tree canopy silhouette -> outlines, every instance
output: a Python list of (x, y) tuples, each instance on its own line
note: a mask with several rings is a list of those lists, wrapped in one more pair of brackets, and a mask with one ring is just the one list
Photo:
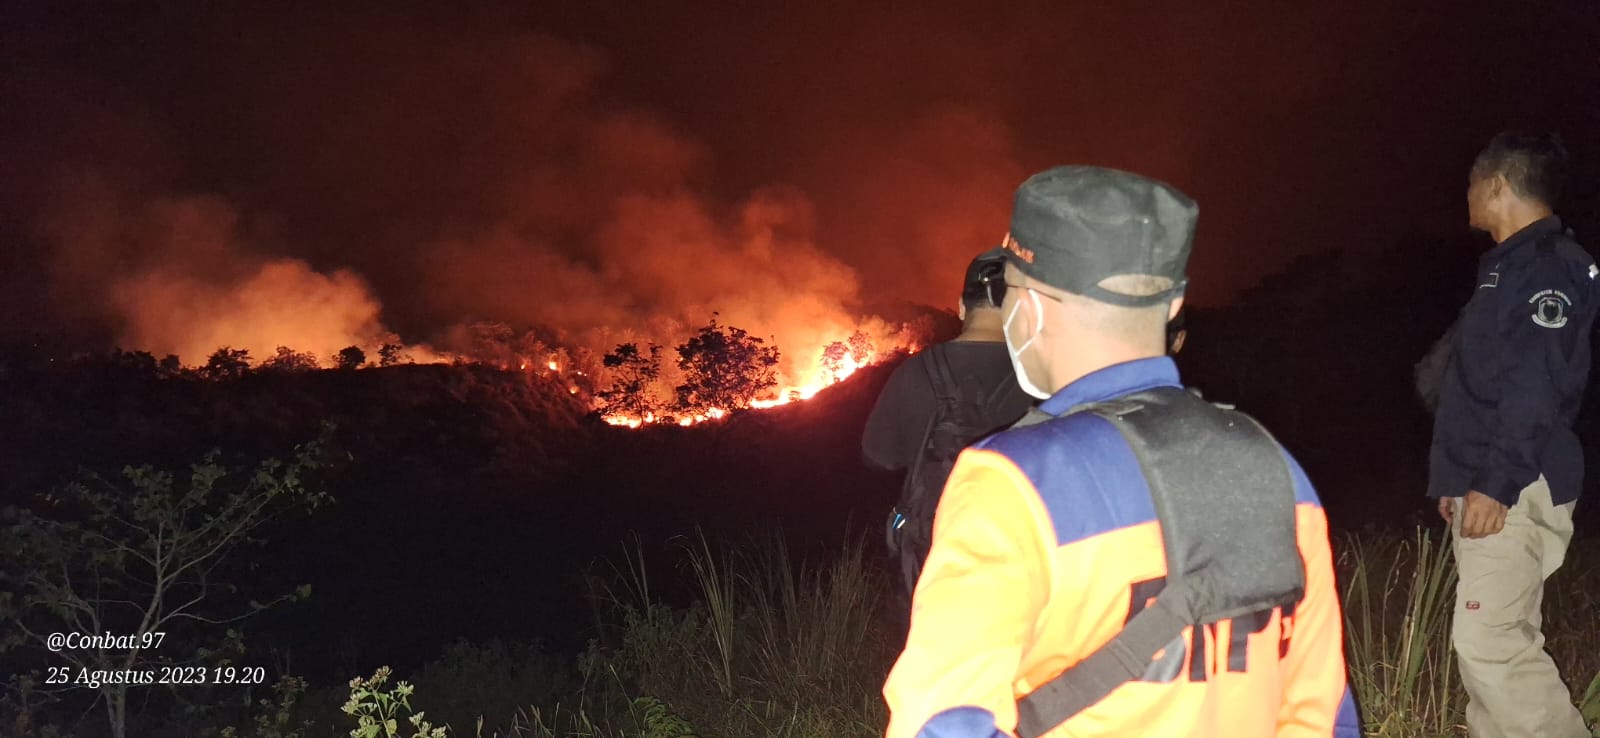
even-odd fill
[(366, 363), (366, 356), (364, 351), (357, 346), (352, 345), (340, 350), (334, 357), (334, 365), (340, 369), (357, 369)]
[(844, 370), (845, 361), (850, 355), (850, 350), (843, 341), (834, 341), (825, 347), (821, 355), (820, 363), (830, 383), (838, 381)]
[(239, 377), (249, 372), (250, 368), (250, 359), (248, 349), (233, 349), (228, 346), (223, 346), (213, 353), (200, 371), (203, 376), (209, 379), (230, 379)]
[(300, 352), (286, 346), (278, 346), (275, 355), (262, 362), (260, 369), (270, 371), (309, 371), (321, 368), (315, 355), (309, 352)]
[(397, 343), (383, 343), (379, 350), (379, 367), (387, 367), (411, 362), (411, 357), (404, 352), (404, 345)]
[(719, 325), (715, 313), (710, 322), (677, 349), (679, 356), (678, 365), (684, 374), (684, 382), (676, 387), (677, 409), (698, 414), (713, 409), (728, 411), (747, 408), (764, 391), (777, 386), (776, 369), (780, 355), (777, 346), (766, 346), (764, 340), (750, 335), (741, 328)]
[(612, 383), (609, 389), (595, 393), (602, 400), (600, 411), (604, 416), (619, 415), (623, 417), (643, 421), (661, 414), (663, 404), (653, 391), (661, 373), (661, 346), (651, 343), (643, 353), (636, 343), (624, 343), (603, 357), (603, 365), (612, 371)]

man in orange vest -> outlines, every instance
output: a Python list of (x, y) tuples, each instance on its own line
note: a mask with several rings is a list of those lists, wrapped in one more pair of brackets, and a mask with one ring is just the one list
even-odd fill
[(1341, 626), (1325, 516), (1318, 497), (1295, 460), (1245, 415), (1217, 408), (1184, 391), (1168, 349), (1166, 325), (1180, 310), (1197, 207), (1169, 185), (1125, 172), (1093, 167), (1058, 167), (1031, 177), (1016, 193), (1007, 248), (1004, 336), (1021, 387), (1043, 403), (1017, 426), (974, 445), (959, 457), (936, 511), (931, 551), (915, 591), (909, 638), (883, 689), (891, 714), (887, 738), (999, 738), (1003, 736), (1359, 736), (1346, 682)]

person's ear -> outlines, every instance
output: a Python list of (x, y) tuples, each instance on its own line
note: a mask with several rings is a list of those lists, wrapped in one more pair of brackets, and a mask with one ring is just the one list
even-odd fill
[(1509, 194), (1511, 191), (1510, 184), (1503, 173), (1496, 173), (1490, 180), (1486, 199), (1491, 202), (1499, 199), (1503, 193)]
[(958, 319), (964, 322), (966, 318), (966, 306), (964, 301), (958, 301), (957, 312)]

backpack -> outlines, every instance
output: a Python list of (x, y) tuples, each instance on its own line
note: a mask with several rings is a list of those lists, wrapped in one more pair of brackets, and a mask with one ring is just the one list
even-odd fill
[(917, 456), (909, 466), (899, 500), (890, 517), (887, 540), (891, 555), (900, 557), (906, 594), (911, 592), (931, 544), (932, 523), (941, 493), (958, 456), (968, 446), (1002, 427), (1005, 423), (995, 421), (1012, 393), (1018, 391), (1013, 382), (1001, 382), (987, 391), (977, 376), (965, 375), (957, 379), (952, 371), (944, 343), (927, 350), (924, 366), (938, 403), (923, 432)]
[(1445, 372), (1452, 354), (1454, 338), (1459, 322), (1451, 324), (1442, 336), (1434, 342), (1425, 356), (1414, 365), (1413, 374), (1414, 384), (1418, 398), (1431, 415), (1436, 412)]
[[(1304, 570), (1297, 543), (1296, 504), (1292, 474), (1276, 440), (1251, 417), (1226, 405), (1209, 403), (1196, 392), (1166, 386), (1070, 409), (1062, 416), (1089, 411), (1111, 422), (1129, 443), (1148, 484), (1162, 532), (1168, 572), (1153, 592), (1154, 603), (1137, 602), (1121, 633), (1079, 662), (1018, 701), (1018, 737), (1037, 738), (1131, 681), (1163, 676), (1184, 660), (1183, 631), (1227, 619), (1250, 618), (1253, 622), (1276, 607), (1289, 611), (1304, 596)], [(1016, 427), (1038, 424), (1056, 417), (1032, 411)]]

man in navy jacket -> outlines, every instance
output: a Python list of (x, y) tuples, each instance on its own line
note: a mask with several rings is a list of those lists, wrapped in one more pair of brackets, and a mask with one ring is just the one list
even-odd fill
[(1533, 736), (1576, 738), (1589, 736), (1550, 657), (1544, 651), (1539, 618), (1544, 580), (1560, 566), (1572, 534), (1572, 512), (1582, 484), (1583, 454), (1572, 426), (1582, 401), (1590, 367), (1590, 332), (1600, 297), (1600, 269), (1551, 212), (1562, 185), (1566, 154), (1558, 136), (1507, 134), (1496, 136), (1476, 159), (1469, 178), (1468, 202), (1471, 227), (1487, 232), (1497, 244), (1480, 258), (1476, 290), (1459, 317), (1441, 387), (1430, 456), (1429, 496), (1438, 498), (1440, 513), (1452, 526), (1460, 576), (1452, 637), (1469, 701), (1466, 723), (1474, 737)]

